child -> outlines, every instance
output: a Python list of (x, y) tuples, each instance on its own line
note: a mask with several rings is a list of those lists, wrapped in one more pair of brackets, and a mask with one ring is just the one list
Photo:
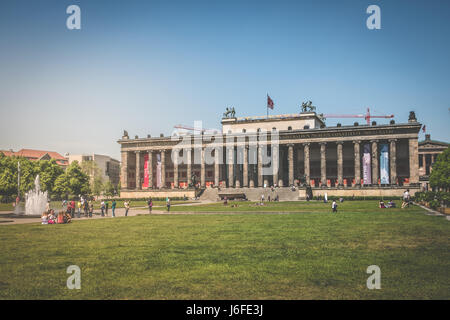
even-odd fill
[(41, 217), (41, 220), (43, 225), (46, 224), (44, 225), (48, 224), (48, 218), (47, 213), (48, 212), (44, 211)]

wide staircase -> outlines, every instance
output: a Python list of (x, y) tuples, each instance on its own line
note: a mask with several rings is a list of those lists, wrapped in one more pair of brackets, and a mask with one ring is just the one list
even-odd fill
[(227, 194), (232, 195), (234, 194), (239, 195), (244, 193), (247, 199), (251, 201), (256, 201), (261, 200), (261, 195), (264, 194), (264, 200), (266, 201), (270, 198), (271, 200), (275, 199), (278, 194), (279, 201), (288, 201), (299, 200), (299, 192), (298, 188), (294, 191), (287, 187), (282, 188), (274, 188), (273, 192), (270, 188), (222, 188), (219, 190), (216, 188), (206, 188), (202, 195), (200, 196), (200, 200), (215, 201), (220, 201), (220, 195)]

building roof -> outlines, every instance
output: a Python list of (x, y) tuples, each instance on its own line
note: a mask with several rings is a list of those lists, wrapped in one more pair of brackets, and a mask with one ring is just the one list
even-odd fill
[(37, 160), (55, 159), (58, 165), (65, 166), (69, 163), (68, 162), (66, 158), (60, 154), (56, 152), (43, 150), (25, 149), (22, 149), (16, 152), (15, 152), (11, 150), (9, 151), (0, 151), (6, 156), (13, 156), (24, 157), (32, 161)]
[(431, 140), (431, 136), (430, 134), (426, 134), (425, 136), (425, 140), (419, 142), (419, 146), (427, 145), (427, 144), (431, 145), (435, 145), (439, 146), (448, 147), (449, 145), (449, 143), (436, 140)]

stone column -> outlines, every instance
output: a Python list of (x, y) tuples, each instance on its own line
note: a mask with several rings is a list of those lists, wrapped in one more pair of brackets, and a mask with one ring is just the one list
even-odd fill
[(310, 143), (304, 143), (304, 172), (307, 186), (308, 185), (310, 185)]
[(234, 185), (234, 146), (230, 146), (232, 147), (228, 147), (228, 187), (233, 187)]
[(379, 170), (378, 157), (378, 142), (377, 140), (373, 140), (371, 141), (372, 147), (372, 185), (378, 185), (378, 174)]
[(249, 146), (247, 145), (245, 145), (243, 149), (243, 187), (248, 187), (248, 154)]
[(165, 188), (166, 186), (166, 180), (165, 163), (165, 150), (161, 150), (160, 153), (161, 151), (161, 188)]
[(422, 168), (426, 169), (426, 155), (424, 154), (420, 155), (422, 156)]
[(128, 151), (121, 151), (121, 190), (128, 189), (128, 163), (129, 155)]
[(410, 176), (409, 178), (410, 184), (417, 184), (419, 183), (418, 164), (418, 139), (416, 138), (410, 138), (409, 141), (409, 160)]
[(355, 184), (356, 186), (360, 186), (361, 184), (361, 164), (360, 149), (360, 145), (361, 141), (354, 141), (354, 168)]
[(279, 174), (278, 175), (279, 166), (279, 146), (277, 145), (273, 145), (271, 146), (272, 154), (272, 161), (273, 179), (273, 185), (277, 184), (278, 186), (279, 182), (278, 180)]
[(289, 144), (288, 147), (288, 182), (289, 186), (292, 186), (294, 183), (294, 157), (293, 144)]
[(391, 139), (389, 140), (390, 144), (390, 184), (392, 185), (396, 185), (397, 183), (397, 179), (396, 160), (396, 139)]
[(205, 148), (203, 147), (202, 146), (200, 151), (201, 153), (201, 170), (200, 177), (201, 187), (205, 187), (206, 183), (205, 168)]
[(186, 159), (187, 165), (186, 163), (187, 169), (186, 174), (188, 187), (192, 182), (192, 178), (191, 180), (192, 172), (192, 152), (191, 148), (184, 149), (184, 151), (185, 153), (186, 151)]
[(326, 187), (327, 186), (326, 169), (326, 142), (321, 142), (320, 145), (321, 163), (321, 177), (322, 187)]
[(172, 149), (172, 153), (174, 153), (173, 159), (174, 167), (174, 188), (178, 188), (179, 186), (179, 181), (178, 172), (179, 174), (178, 168), (179, 150), (180, 149)]
[(148, 188), (153, 188), (153, 151), (149, 150), (151, 151), (148, 151), (148, 161), (149, 179), (149, 184)]
[(135, 173), (136, 179), (136, 189), (139, 190), (140, 190), (142, 186), (141, 182), (140, 169), (140, 162), (141, 164), (140, 157), (140, 151), (135, 151), (136, 157), (136, 169)]
[(258, 162), (257, 166), (258, 178), (258, 187), (262, 187), (263, 185), (263, 180), (262, 155), (262, 146), (260, 145), (258, 145), (257, 150), (258, 150), (257, 161)]
[(342, 141), (338, 141), (337, 144), (337, 172), (338, 186), (343, 186), (343, 143)]
[(219, 181), (220, 177), (219, 175), (220, 171), (220, 167), (219, 163), (220, 163), (219, 153), (220, 155), (219, 148), (216, 148), (214, 151), (214, 186), (217, 187), (219, 186)]

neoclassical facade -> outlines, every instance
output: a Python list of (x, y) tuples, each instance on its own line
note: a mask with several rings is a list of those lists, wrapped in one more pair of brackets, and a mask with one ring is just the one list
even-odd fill
[(203, 132), (199, 134), (183, 134), (164, 137), (130, 138), (126, 132), (118, 142), (121, 146), (122, 161), (121, 170), (122, 197), (144, 196), (163, 191), (189, 191), (193, 181), (203, 188), (227, 188), (249, 193), (253, 189), (275, 186), (282, 187), (299, 186), (298, 190), (307, 185), (312, 186), (313, 194), (368, 195), (400, 195), (405, 188), (419, 190), (419, 168), (418, 135), (421, 125), (412, 114), (407, 122), (398, 124), (392, 121), (388, 124), (358, 124), (343, 126), (327, 127), (321, 117), (314, 112), (264, 117), (223, 118), (221, 132)]

